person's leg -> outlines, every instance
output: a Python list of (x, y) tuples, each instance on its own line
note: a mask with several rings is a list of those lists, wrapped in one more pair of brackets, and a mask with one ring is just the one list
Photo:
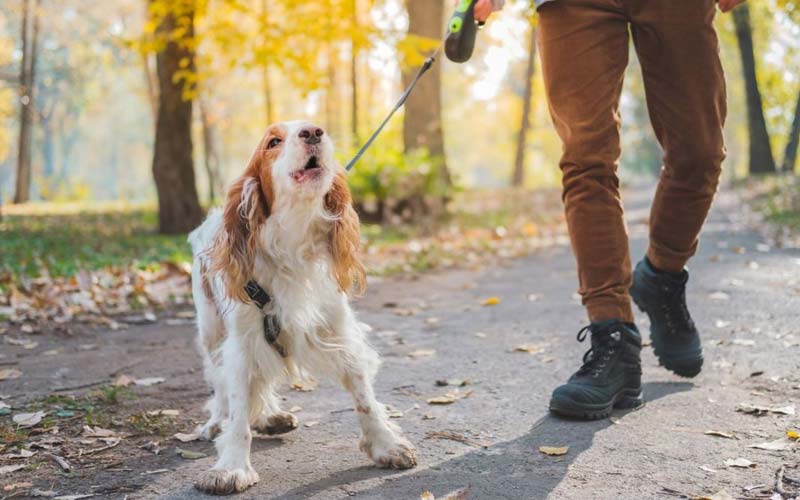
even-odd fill
[(690, 377), (700, 373), (703, 362), (702, 346), (697, 329), (688, 311), (685, 292), (689, 272), (683, 267), (696, 250), (699, 232), (707, 216), (717, 185), (725, 153), (722, 132), (726, 111), (724, 74), (719, 58), (719, 47), (713, 24), (715, 0), (629, 0), (627, 4), (632, 22), (632, 33), (642, 68), (649, 111), (654, 130), (664, 150), (664, 165), (651, 211), (650, 242), (646, 257), (636, 266), (631, 293), (638, 306), (649, 315), (651, 322), (651, 337), (655, 353), (662, 365), (679, 375)]
[(543, 76), (552, 119), (563, 144), (563, 155), (560, 162), (563, 178), (563, 200), (572, 247), (577, 261), (580, 291), (591, 322), (617, 319), (629, 322), (633, 320), (628, 291), (631, 281), (629, 250), (618, 179), (616, 174), (620, 152), (619, 117), (618, 107), (629, 50), (628, 23), (615, 0), (572, 1), (561, 0), (542, 5), (539, 11), (539, 45)]
[(591, 350), (583, 357), (583, 366), (564, 384), (554, 390), (549, 407), (556, 414), (587, 419), (604, 418), (616, 407), (634, 407), (641, 404), (641, 370), (640, 359), (641, 339), (634, 324), (628, 292), (631, 276), (627, 236), (616, 173), (620, 147), (618, 106), (629, 49), (628, 23), (617, 0), (559, 0), (540, 7), (539, 43), (544, 79), (552, 117), (564, 147), (560, 165), (563, 175), (563, 198), (568, 226), (577, 263), (581, 294), (592, 324), (580, 332), (578, 338), (582, 341), (591, 333)]
[(633, 38), (641, 64), (652, 125), (664, 152), (664, 164), (650, 217), (650, 243), (646, 256), (655, 268), (672, 273), (679, 273), (696, 249), (700, 230), (705, 220), (715, 194), (724, 158), (723, 127), (726, 114), (726, 94), (724, 76), (719, 56), (719, 46), (713, 23), (716, 2), (712, 0), (630, 0)]

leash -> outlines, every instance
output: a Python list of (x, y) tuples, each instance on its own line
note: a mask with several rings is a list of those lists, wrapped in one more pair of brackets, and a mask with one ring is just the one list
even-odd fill
[(422, 77), (436, 61), (436, 57), (443, 47), (448, 58), (456, 63), (463, 63), (471, 57), (474, 47), (478, 25), (482, 27), (483, 23), (476, 24), (474, 17), (474, 7), (476, 0), (460, 0), (448, 24), (448, 30), (445, 37), (434, 51), (425, 61), (418, 71), (415, 77), (405, 90), (395, 105), (377, 128), (345, 167), (345, 171), (349, 172), (372, 144), (394, 115), (405, 103)]
[(345, 167), (345, 171), (349, 172), (382, 131), (393, 116), (405, 103), (408, 98), (421, 78), (431, 67), (436, 60), (436, 56), (441, 49), (444, 41), (436, 49), (432, 55), (427, 58), (410, 84), (401, 96), (393, 108), (374, 132), (358, 151), (355, 156), (351, 159)]

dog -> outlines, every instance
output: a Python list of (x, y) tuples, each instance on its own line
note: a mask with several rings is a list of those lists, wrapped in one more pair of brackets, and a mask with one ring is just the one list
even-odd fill
[[(365, 271), (359, 255), (361, 231), (343, 169), (334, 158), (333, 143), (323, 129), (307, 122), (293, 121), (270, 125), (244, 172), (230, 187), (224, 207), (210, 212), (206, 220), (188, 236), (193, 251), (192, 292), (196, 308), (199, 349), (203, 358), (205, 378), (214, 391), (207, 405), (210, 417), (199, 430), (204, 438), (215, 439), (219, 460), (195, 482), (196, 489), (213, 494), (228, 494), (243, 491), (260, 480), (249, 459), (253, 429), (267, 434), (280, 434), (297, 428), (297, 418), (281, 409), (275, 390), (302, 372), (337, 378), (353, 397), (362, 432), (359, 446), (378, 467), (404, 469), (416, 466), (415, 449), (397, 426), (389, 421), (384, 406), (377, 401), (371, 384), (380, 362), (377, 354), (365, 340), (370, 327), (358, 321), (349, 303), (350, 295), (365, 290)], [(260, 300), (252, 299), (256, 283), (255, 293), (263, 293)]]

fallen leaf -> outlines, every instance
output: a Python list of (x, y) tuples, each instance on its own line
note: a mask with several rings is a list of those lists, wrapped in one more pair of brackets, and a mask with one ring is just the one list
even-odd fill
[(95, 494), (76, 494), (74, 495), (63, 495), (54, 497), (54, 500), (79, 500), (84, 498), (88, 498), (96, 496)]
[(150, 416), (166, 416), (175, 417), (180, 414), (179, 410), (171, 409), (167, 409), (163, 410), (156, 410), (146, 412)]
[(18, 453), (14, 454), (9, 454), (8, 453), (7, 458), (14, 459), (22, 459), (29, 458), (35, 455), (37, 453), (24, 448), (20, 448)]
[(723, 489), (709, 497), (701, 497), (696, 500), (736, 500), (732, 496), (725, 491)]
[(435, 381), (435, 385), (440, 387), (451, 386), (458, 387), (462, 387), (470, 384), (470, 380), (454, 379), (449, 379), (445, 380), (441, 379)]
[(303, 407), (299, 406), (294, 406), (289, 409), (290, 414), (291, 413), (296, 413), (301, 411)]
[(319, 424), (319, 421), (309, 421), (304, 423), (305, 427), (309, 427), (307, 428), (313, 427)]
[(385, 407), (386, 413), (389, 418), (402, 418), (404, 415), (404, 413), (398, 409), (390, 405), (386, 404)]
[(717, 471), (708, 467), (704, 465), (698, 467), (700, 468), (700, 469), (707, 472), (712, 473), (717, 473)]
[(207, 455), (203, 453), (189, 450), (185, 450), (177, 447), (175, 449), (176, 454), (185, 459), (196, 460), (196, 459), (205, 458)]
[(734, 339), (729, 342), (733, 345), (746, 346), (751, 347), (749, 346), (753, 346), (756, 344), (754, 340), (748, 339)]
[(741, 412), (746, 414), (750, 414), (758, 416), (762, 416), (768, 413), (772, 413), (792, 416), (796, 414), (796, 408), (794, 404), (790, 404), (782, 407), (770, 407), (745, 403), (741, 403), (736, 409), (737, 412)]
[(749, 468), (754, 468), (758, 465), (746, 459), (742, 458), (737, 458), (735, 459), (726, 459), (723, 463), (726, 467)]
[(34, 485), (33, 484), (29, 482), (22, 482), (18, 483), (15, 483), (9, 484), (3, 487), (3, 491), (10, 492), (17, 489), (25, 489), (30, 488)]
[(58, 410), (55, 414), (57, 417), (62, 418), (70, 418), (75, 416), (75, 412), (71, 410), (67, 410), (61, 409), (63, 410)]
[(800, 433), (799, 433), (795, 431), (787, 431), (787, 438), (797, 441), (800, 440)]
[(16, 379), (20, 377), (23, 373), (22, 371), (15, 368), (7, 368), (5, 369), (0, 369), (0, 381), (7, 380)]
[(472, 394), (472, 390), (464, 392), (456, 391), (450, 392), (444, 395), (440, 396), (433, 397), (427, 400), (427, 403), (434, 405), (448, 405), (453, 403), (460, 399), (468, 397)]
[(716, 301), (726, 301), (730, 299), (730, 295), (724, 292), (718, 291), (719, 292), (714, 292), (710, 294), (709, 295), (709, 299)]
[(118, 434), (112, 430), (107, 429), (97, 426), (91, 427), (87, 425), (84, 425), (83, 430), (83, 437), (100, 438), (107, 438), (114, 437)]
[(198, 432), (191, 433), (176, 433), (172, 436), (176, 439), (182, 442), (190, 442), (195, 441), (200, 438), (201, 434)]
[(407, 358), (408, 357), (415, 359), (426, 357), (430, 357), (435, 355), (436, 351), (431, 349), (421, 349), (417, 350), (411, 352), (407, 354)]
[(116, 387), (126, 387), (131, 385), (135, 383), (135, 380), (127, 375), (121, 373), (112, 384)]
[(16, 465), (0, 466), (0, 476), (20, 470), (26, 467), (25, 463), (24, 464)]
[(435, 317), (430, 317), (425, 320), (425, 323), (429, 325), (434, 325), (439, 323), (440, 321), (440, 319)]
[(537, 294), (530, 294), (527, 296), (527, 300), (530, 302), (534, 302), (540, 299), (541, 297), (541, 295)]
[(10, 345), (22, 347), (25, 349), (33, 349), (38, 346), (38, 342), (32, 341), (30, 339), (20, 338), (9, 338), (11, 337), (5, 339), (5, 342)]
[(731, 323), (732, 322), (718, 319), (715, 322), (715, 327), (718, 328), (724, 328), (729, 327)]
[(519, 345), (514, 347), (513, 352), (523, 352), (531, 354), (535, 354), (543, 352), (545, 350), (545, 346), (541, 345), (533, 344), (525, 344)]
[(500, 303), (500, 299), (495, 296), (491, 296), (493, 297), (489, 297), (482, 302), (483, 307), (484, 306), (492, 306), (496, 305)]
[(540, 446), (539, 451), (544, 454), (551, 456), (561, 456), (567, 454), (569, 447), (567, 446), (562, 447), (558, 447)]
[(466, 486), (468, 487), (461, 488), (457, 490), (447, 494), (439, 500), (466, 500), (468, 497), (471, 490), (471, 486)]
[(483, 332), (477, 332), (473, 334), (473, 335), (479, 338), (486, 338), (487, 336), (487, 334)]
[(709, 435), (714, 436), (721, 437), (729, 439), (735, 439), (737, 438), (733, 435), (725, 432), (712, 430), (709, 430), (704, 432), (705, 435)]
[(314, 380), (300, 380), (292, 383), (291, 389), (296, 391), (303, 392), (310, 392), (314, 390), (318, 386)]
[(43, 418), (46, 414), (44, 411), (38, 411), (34, 413), (20, 413), (13, 416), (12, 419), (19, 427), (24, 428), (32, 427), (40, 423)]
[(750, 445), (749, 448), (757, 449), (769, 451), (783, 451), (788, 450), (792, 447), (790, 443), (787, 442), (782, 439), (778, 439), (778, 440), (756, 444), (754, 445)]
[(165, 378), (161, 377), (151, 377), (147, 378), (138, 379), (134, 380), (134, 384), (138, 386), (150, 386), (158, 384), (165, 382)]
[(420, 500), (435, 500), (435, 498), (433, 494), (429, 491), (424, 491), (420, 496)]

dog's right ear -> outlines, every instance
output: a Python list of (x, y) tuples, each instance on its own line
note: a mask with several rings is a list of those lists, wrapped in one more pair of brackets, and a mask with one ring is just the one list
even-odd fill
[(210, 263), (209, 272), (213, 274), (219, 273), (225, 285), (226, 295), (230, 298), (246, 302), (250, 300), (244, 290), (244, 286), (252, 277), (253, 264), (259, 227), (266, 221), (269, 211), (256, 169), (248, 168), (247, 173), (235, 181), (229, 190), (223, 212), (221, 228), (210, 251)]

